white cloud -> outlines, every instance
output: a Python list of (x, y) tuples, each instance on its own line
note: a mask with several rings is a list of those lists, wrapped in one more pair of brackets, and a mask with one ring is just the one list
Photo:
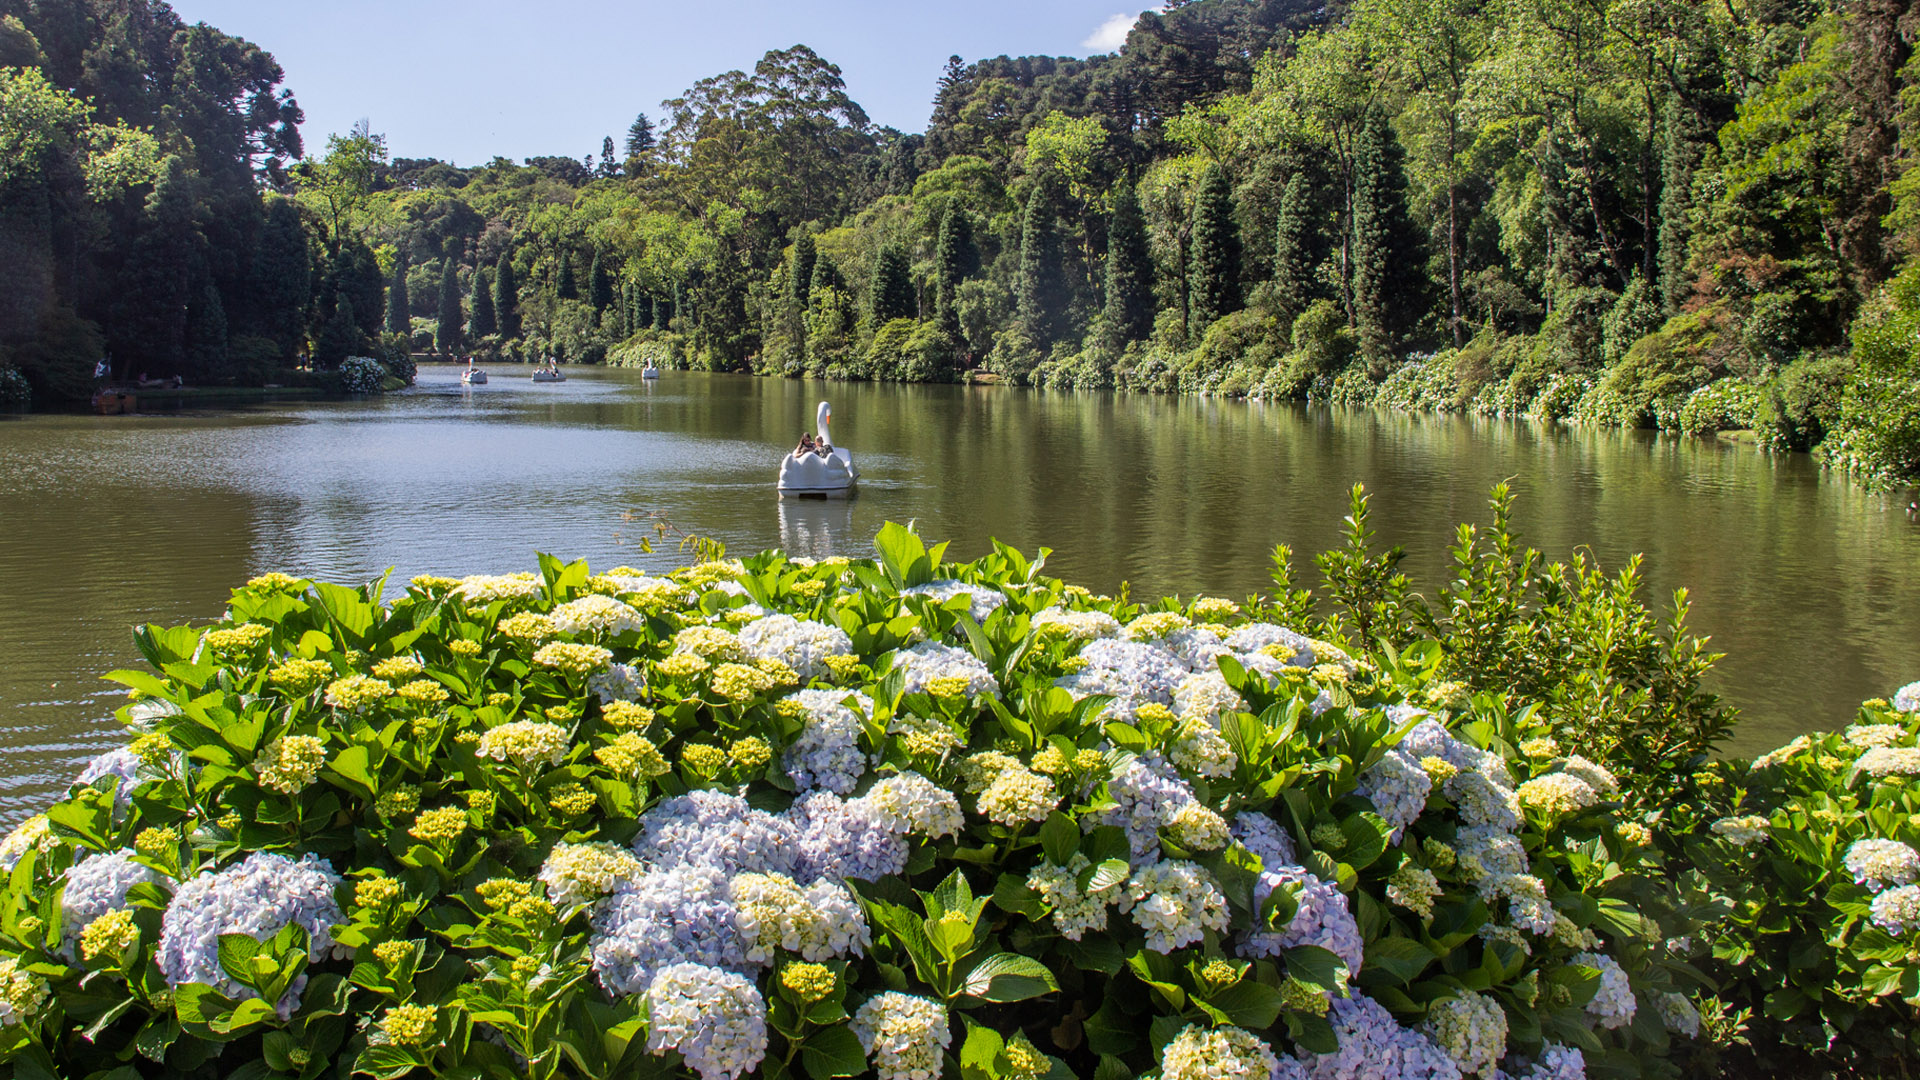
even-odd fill
[(1086, 39), (1082, 43), (1083, 47), (1098, 52), (1116, 52), (1123, 46), (1128, 34), (1136, 20), (1136, 15), (1114, 14), (1104, 22)]

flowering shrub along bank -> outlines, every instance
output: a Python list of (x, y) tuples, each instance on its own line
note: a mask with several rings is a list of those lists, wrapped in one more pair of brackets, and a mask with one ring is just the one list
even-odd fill
[[(1132, 604), (1064, 585), (1009, 548), (964, 565), (890, 524), (872, 560), (810, 562), (773, 553), (656, 576), (542, 559), (540, 574), (414, 580), (402, 596), (268, 575), (239, 588), (219, 626), (139, 631), (150, 672), (120, 672), (130, 744), (89, 764), (69, 796), (0, 844), (0, 1054), (20, 1075), (487, 1076), (1126, 1077), (1445, 1078), (1670, 1075), (1673, 1045), (1695, 1033), (1701, 979), (1675, 954), (1698, 929), (1649, 830), (1608, 769), (1558, 744), (1547, 711), (1451, 682), (1436, 641), (1355, 653), (1303, 633), (1302, 600)], [(1898, 855), (1861, 848), (1870, 880), (1844, 895), (1863, 923), (1884, 907), (1878, 950), (1918, 914), (1893, 894), (1913, 881)], [(1398, 594), (1354, 588), (1356, 610), (1391, 614)], [(1376, 580), (1333, 557), (1328, 580)], [(1904, 817), (1874, 835), (1910, 839)]]

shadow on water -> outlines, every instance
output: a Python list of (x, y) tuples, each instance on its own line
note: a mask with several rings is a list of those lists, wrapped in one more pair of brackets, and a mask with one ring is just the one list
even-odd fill
[[(333, 580), (530, 568), (534, 551), (661, 569), (680, 558), (670, 543), (643, 555), (647, 511), (742, 551), (778, 545), (806, 555), (863, 554), (881, 522), (911, 519), (970, 559), (994, 536), (1025, 550), (1052, 546), (1051, 571), (1106, 592), (1127, 580), (1137, 596), (1199, 592), (1239, 596), (1264, 588), (1270, 548), (1284, 542), (1305, 558), (1338, 542), (1348, 485), (1366, 483), (1385, 539), (1408, 547), (1407, 570), (1427, 589), (1444, 578), (1455, 525), (1484, 519), (1488, 488), (1511, 478), (1524, 538), (1557, 559), (1584, 545), (1610, 569), (1643, 551), (1650, 598), (1684, 584), (1692, 590), (1695, 626), (1727, 653), (1718, 684), (1747, 714), (1740, 749), (1758, 750), (1808, 728), (1844, 723), (1855, 702), (1920, 677), (1920, 532), (1896, 501), (1822, 474), (1804, 455), (1773, 457), (1711, 441), (1560, 429), (1466, 417), (1411, 417), (1186, 398), (1031, 392), (1003, 388), (834, 384), (671, 373), (652, 385), (625, 371), (570, 371), (566, 383), (537, 386), (506, 368), (487, 387), (462, 389), (453, 370), (423, 369), (420, 387), (391, 397), (127, 417), (31, 416), (0, 421), (0, 700), (9, 765), (0, 786), (0, 815), (42, 799), (80, 757), (115, 737), (99, 673), (136, 662), (128, 626), (218, 618), (230, 587), (268, 568)], [(853, 501), (780, 502), (771, 491), (779, 454), (795, 443), (822, 397), (834, 401), (836, 441), (852, 450), (864, 477)]]

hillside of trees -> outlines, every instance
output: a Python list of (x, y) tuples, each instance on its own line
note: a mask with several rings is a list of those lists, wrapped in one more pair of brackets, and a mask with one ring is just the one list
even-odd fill
[[(232, 380), (298, 355), (323, 368), (354, 352), (443, 351), (862, 379), (951, 380), (972, 372), (1037, 386), (1200, 392), (1515, 415), (1695, 431), (1747, 428), (1774, 448), (1811, 448), (1884, 480), (1920, 475), (1920, 269), (1920, 175), (1907, 175), (1920, 119), (1910, 0), (1188, 0), (1142, 16), (1116, 55), (949, 60), (924, 134), (874, 126), (829, 61), (800, 45), (697, 83), (591, 153), (472, 165), (390, 156), (380, 135), (357, 129), (303, 159), (296, 107), (270, 56), (207, 27), (184, 27), (159, 3), (132, 17), (110, 0), (0, 0), (8, 170), (0, 179), (0, 273), (30, 276), (0, 310), (0, 349), (40, 387), (61, 384), (59, 358), (97, 343), (152, 370)], [(24, 125), (10, 103), (35, 93), (69, 111), (39, 106)]]

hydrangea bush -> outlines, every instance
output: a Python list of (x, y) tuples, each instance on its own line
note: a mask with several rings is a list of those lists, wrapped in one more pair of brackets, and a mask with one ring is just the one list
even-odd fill
[[(1062, 584), (1007, 547), (964, 565), (889, 524), (872, 559), (811, 561), (770, 553), (655, 575), (541, 558), (540, 572), (348, 587), (267, 574), (235, 592), (215, 627), (146, 627), (135, 635), (151, 670), (120, 672), (130, 744), (90, 765), (69, 795), (0, 843), (0, 1056), (21, 1075), (372, 1076), (1006, 1077), (1525, 1078), (1661, 1075), (1702, 982), (1672, 944), (1696, 931), (1647, 828), (1622, 802), (1618, 777), (1555, 743), (1553, 725), (1534, 706), (1450, 682), (1439, 642), (1370, 647), (1303, 618), (1296, 598), (1135, 603)], [(1898, 851), (1861, 847), (1848, 901), (1889, 940), (1920, 915), (1894, 897), (1914, 879)], [(1904, 818), (1876, 838), (1911, 840)]]

